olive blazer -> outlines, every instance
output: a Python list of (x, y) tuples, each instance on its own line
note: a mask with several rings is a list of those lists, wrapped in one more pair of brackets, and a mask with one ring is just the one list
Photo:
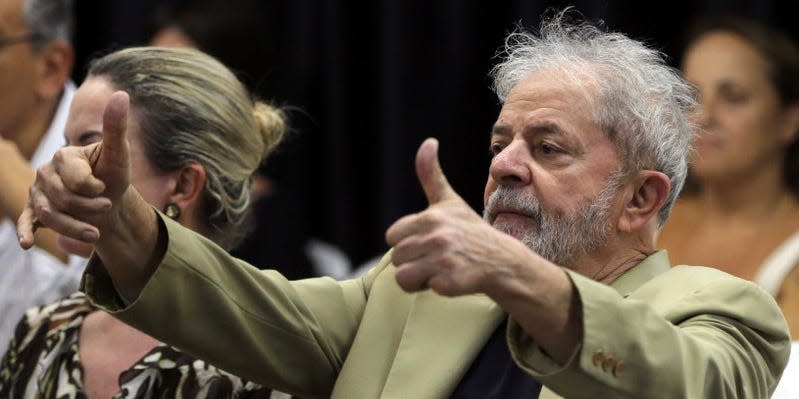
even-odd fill
[[(402, 291), (395, 281), (395, 270), (388, 255), (363, 278), (339, 282), (326, 277), (289, 282), (276, 272), (259, 270), (236, 259), (206, 239), (159, 214), (161, 230), (169, 242), (164, 257), (138, 298), (128, 305), (122, 302), (98, 258), (91, 259), (81, 286), (95, 303), (137, 328), (242, 377), (307, 398), (447, 398), (495, 328), (508, 317), (499, 306), (483, 294), (446, 298), (429, 291), (413, 294)], [(774, 300), (755, 285), (711, 268), (682, 266), (671, 268), (665, 251), (654, 253), (608, 286), (567, 270), (581, 300), (584, 331), (582, 341), (566, 365), (557, 366), (512, 319), (508, 322), (507, 341), (515, 362), (545, 386), (540, 398), (592, 398), (609, 397), (642, 398), (766, 398), (773, 390), (787, 361), (790, 349), (787, 326)]]

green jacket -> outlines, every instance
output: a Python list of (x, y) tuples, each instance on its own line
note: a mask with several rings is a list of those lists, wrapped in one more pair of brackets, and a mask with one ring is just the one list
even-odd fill
[[(122, 303), (99, 259), (92, 258), (81, 285), (92, 301), (139, 329), (240, 376), (277, 389), (305, 397), (360, 398), (447, 398), (491, 334), (507, 315), (493, 301), (481, 294), (447, 299), (429, 291), (410, 295), (398, 287), (388, 255), (363, 278), (339, 282), (328, 278), (288, 281), (275, 271), (261, 271), (234, 258), (209, 241), (162, 216), (169, 242), (164, 258), (138, 298), (128, 306)], [(665, 251), (654, 253), (618, 279), (609, 287), (569, 271), (583, 304), (584, 339), (566, 366), (557, 366), (513, 320), (508, 323), (507, 341), (516, 362), (546, 387), (540, 397), (589, 398), (767, 398), (776, 385), (790, 353), (788, 329), (774, 299), (753, 284), (711, 268), (682, 266), (671, 268)]]

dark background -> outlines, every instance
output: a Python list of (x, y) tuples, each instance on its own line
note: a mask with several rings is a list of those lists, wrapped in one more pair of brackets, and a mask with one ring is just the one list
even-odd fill
[[(694, 16), (706, 13), (738, 14), (762, 19), (799, 37), (789, 1), (748, 0), (728, 1), (558, 1), (378, 0), (366, 3), (337, 0), (266, 0), (271, 11), (266, 17), (278, 48), (279, 63), (267, 75), (275, 103), (293, 106), (291, 117), (295, 132), (267, 166), (270, 173), (284, 187), (296, 193), (306, 209), (312, 235), (341, 247), (356, 264), (387, 250), (383, 232), (399, 216), (425, 208), (426, 202), (414, 174), (413, 159), (419, 143), (427, 136), (439, 137), (441, 163), (453, 187), (477, 210), (482, 211), (482, 193), (488, 167), (488, 131), (500, 108), (486, 77), (504, 37), (517, 23), (535, 29), (545, 8), (573, 5), (590, 20), (603, 20), (609, 29), (623, 32), (663, 50), (677, 66), (681, 32)], [(75, 81), (82, 81), (86, 60), (111, 50), (143, 43), (147, 20), (160, 0), (76, 0), (77, 14), (76, 46), (78, 58)]]

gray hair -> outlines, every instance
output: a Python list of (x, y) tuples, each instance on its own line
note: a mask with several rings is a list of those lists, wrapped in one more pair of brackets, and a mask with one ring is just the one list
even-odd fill
[(625, 171), (630, 173), (644, 169), (654, 169), (667, 175), (671, 182), (671, 191), (667, 200), (659, 212), (659, 225), (665, 223), (672, 207), (684, 184), (688, 169), (688, 160), (694, 128), (689, 115), (698, 108), (696, 90), (681, 78), (677, 70), (667, 65), (663, 54), (620, 33), (606, 32), (595, 26), (584, 22), (572, 23), (564, 21), (569, 8), (542, 22), (539, 36), (518, 29), (507, 37), (501, 56), (503, 60), (491, 70), (495, 92), (503, 104), (512, 89), (535, 72), (546, 70), (558, 72), (582, 88), (589, 84), (599, 95), (588, 99), (593, 106), (593, 116), (621, 152)]
[(25, 0), (22, 11), (23, 19), (27, 27), (37, 36), (37, 40), (33, 40), (34, 49), (39, 50), (52, 40), (62, 40), (71, 43), (74, 26), (73, 0)]
[(207, 172), (200, 215), (209, 230), (201, 232), (226, 249), (234, 247), (247, 232), (250, 213), (250, 193), (253, 173), (262, 161), (280, 141), (286, 129), (285, 117), (281, 110), (254, 100), (242, 84), (228, 69), (215, 59), (197, 50), (142, 47), (118, 51), (91, 62), (88, 76), (105, 78), (117, 89), (126, 91), (130, 97), (132, 113), (139, 123), (141, 141), (148, 161), (160, 171), (172, 171), (190, 163), (199, 163)]

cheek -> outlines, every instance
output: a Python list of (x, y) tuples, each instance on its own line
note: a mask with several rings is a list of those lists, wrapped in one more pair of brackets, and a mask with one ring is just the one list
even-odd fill
[(557, 183), (541, 187), (542, 194), (540, 199), (542, 208), (561, 214), (572, 214), (582, 209), (585, 205), (589, 203), (601, 189), (601, 182), (591, 179), (569, 176), (564, 176), (559, 179)]
[[(4, 115), (0, 123), (0, 127), (7, 128), (8, 119), (19, 118), (19, 115), (33, 107), (35, 100), (35, 88), (31, 83), (34, 79), (28, 76), (28, 70), (12, 67), (8, 67), (0, 63), (0, 112)], [(0, 133), (11, 134), (6, 132), (0, 132)]]
[(767, 116), (763, 113), (759, 113), (756, 115), (738, 117), (738, 123), (729, 125), (727, 131), (727, 142), (733, 155), (742, 157), (755, 156), (767, 153), (773, 153), (783, 147), (777, 135), (779, 130), (771, 115)]
[(732, 107), (719, 111), (719, 120), (722, 124), (723, 134), (731, 138), (738, 139), (755, 139), (762, 140), (765, 136), (773, 133), (776, 129), (778, 115), (775, 109), (769, 104), (759, 101), (744, 107)]
[(137, 141), (131, 140), (130, 144), (131, 148), (130, 158), (131, 162), (131, 183), (147, 202), (162, 211), (168, 201), (171, 191), (168, 184), (169, 180), (167, 176), (161, 175), (152, 167), (140, 147)]
[(151, 175), (147, 176), (139, 175), (134, 172), (131, 178), (131, 183), (141, 195), (143, 199), (160, 210), (163, 209), (169, 200), (169, 195), (171, 192), (169, 189), (168, 178), (164, 177)]
[(724, 122), (723, 131), (724, 135), (732, 139), (742, 139), (752, 135), (763, 122), (760, 113), (753, 110), (749, 109), (738, 112), (728, 112), (725, 118), (720, 118)]

